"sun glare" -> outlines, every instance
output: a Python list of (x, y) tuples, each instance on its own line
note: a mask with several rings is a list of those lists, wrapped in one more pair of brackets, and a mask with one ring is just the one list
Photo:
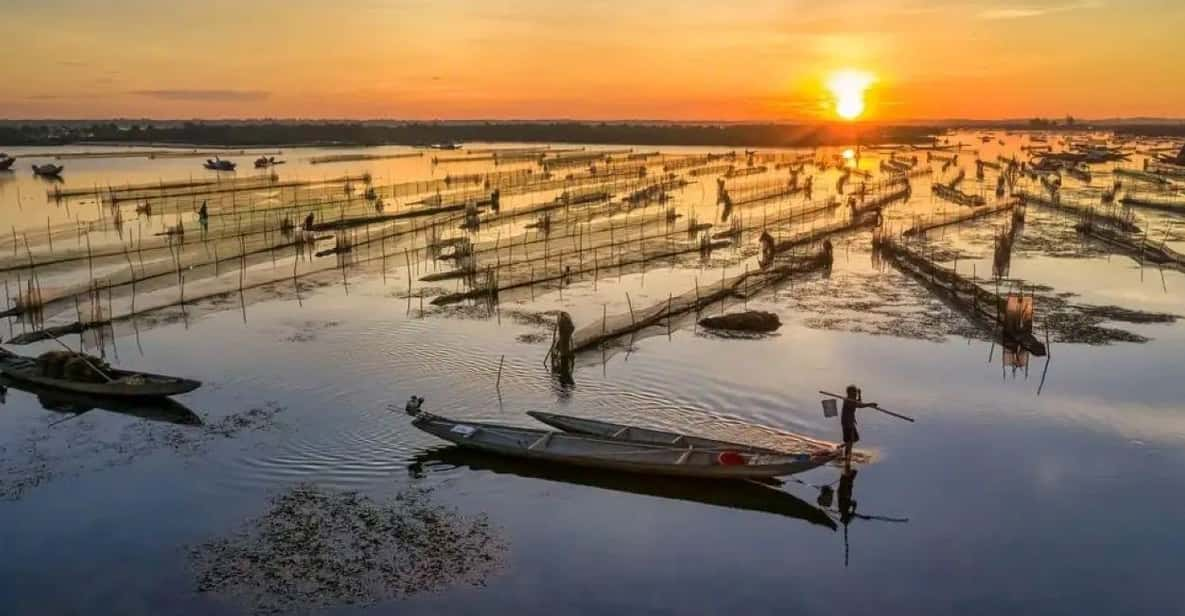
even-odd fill
[(841, 117), (847, 120), (852, 120), (860, 116), (865, 110), (864, 94), (874, 81), (872, 76), (865, 72), (853, 70), (843, 70), (833, 74), (827, 83), (827, 88), (834, 97), (835, 111)]

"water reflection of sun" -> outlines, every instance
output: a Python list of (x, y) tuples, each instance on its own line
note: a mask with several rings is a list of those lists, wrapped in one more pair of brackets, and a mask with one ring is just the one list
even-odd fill
[(831, 75), (826, 86), (834, 98), (835, 110), (840, 117), (847, 120), (852, 120), (860, 116), (865, 110), (865, 93), (874, 81), (873, 76), (865, 72), (854, 70), (842, 70)]

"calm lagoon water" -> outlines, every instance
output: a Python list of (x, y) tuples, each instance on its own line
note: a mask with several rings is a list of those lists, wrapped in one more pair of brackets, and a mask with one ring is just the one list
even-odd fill
[[(894, 308), (902, 321), (944, 309), (917, 283), (871, 259), (867, 231), (840, 241), (830, 277), (808, 276), (750, 301), (747, 307), (775, 311), (786, 324), (775, 336), (739, 340), (705, 334), (687, 319), (669, 333), (662, 327), (609, 354), (579, 360), (572, 385), (559, 384), (543, 366), (550, 329), (518, 314), (563, 308), (580, 323), (625, 310), (625, 293), (641, 306), (687, 290), (691, 280), (717, 276), (721, 265), (682, 261), (556, 288), (505, 297), (495, 312), (482, 307), (420, 312), (418, 299), (408, 299), (403, 259), (383, 277), (375, 267), (320, 277), (299, 299), (287, 291), (191, 307), (187, 315), (118, 328), (105, 353), (123, 367), (190, 376), (206, 385), (177, 399), (203, 420), (204, 426), (183, 426), (100, 409), (72, 416), (44, 408), (47, 399), (10, 387), (0, 411), (0, 605), (4, 614), (233, 614), (258, 612), (259, 600), (201, 587), (209, 545), (258, 528), (276, 499), (305, 488), (332, 495), (352, 491), (392, 508), (413, 488), (451, 517), (485, 520), (498, 549), (488, 567), (416, 589), (376, 589), (356, 604), (324, 595), (316, 603), (280, 603), (279, 611), (334, 614), (649, 613), (1060, 614), (1185, 613), (1185, 596), (1177, 580), (1185, 538), (1178, 525), (1185, 517), (1185, 329), (1182, 323), (1105, 323), (1151, 339), (1102, 345), (1053, 342), (1050, 358), (1029, 357), (1027, 369), (1004, 366), (1000, 346), (981, 336), (907, 337), (905, 326), (858, 327), (884, 318), (881, 307), (851, 304), (875, 280), (902, 293)], [(867, 398), (918, 418), (916, 425), (874, 413), (861, 417), (862, 443), (873, 459), (860, 467), (852, 491), (860, 517), (843, 526), (818, 508), (816, 486), (837, 481), (839, 469), (819, 468), (779, 487), (703, 485), (533, 466), (459, 452), (413, 428), (401, 409), (409, 394), (423, 395), (428, 409), (451, 417), (532, 425), (524, 411), (537, 409), (714, 434), (762, 434), (748, 424), (838, 441), (839, 424), (822, 416), (816, 389), (837, 389), (859, 382)], [(1106, 253), (1053, 256), (1018, 240), (1009, 275), (1072, 296), (1072, 302), (1185, 314), (1185, 275)], [(206, 176), (195, 159), (116, 159), (67, 160), (66, 187)], [(28, 175), (23, 159), (16, 175), (0, 179), (0, 226), (30, 235), (78, 217), (43, 197), (46, 186)], [(281, 178), (371, 172), (380, 184), (450, 172), (419, 158), (314, 166), (302, 159), (328, 151), (290, 150)], [(968, 252), (959, 267), (991, 272), (991, 247), (976, 242), (1000, 220), (989, 219), (943, 233), (940, 241)], [(679, 192), (674, 205), (713, 218), (713, 177)], [(910, 203), (886, 210), (890, 222), (939, 207), (921, 178)], [(1024, 235), (1073, 222), (1030, 208)], [(1147, 214), (1151, 228), (1178, 229), (1173, 215)], [(44, 342), (10, 349), (31, 354), (57, 347)]]

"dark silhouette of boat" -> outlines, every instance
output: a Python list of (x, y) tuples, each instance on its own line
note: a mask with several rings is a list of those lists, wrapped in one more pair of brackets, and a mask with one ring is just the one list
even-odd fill
[(26, 392), (36, 397), (43, 408), (53, 412), (79, 415), (96, 409), (130, 416), (152, 421), (190, 426), (199, 426), (203, 423), (200, 417), (190, 409), (179, 402), (166, 397), (148, 398), (132, 398), (107, 396), (69, 392), (39, 385), (0, 374), (0, 384), (9, 388)]
[(266, 168), (285, 163), (286, 161), (281, 160), (277, 161), (275, 157), (262, 156), (254, 161), (254, 167), (258, 169)]
[(653, 497), (697, 503), (732, 509), (765, 513), (798, 519), (836, 531), (839, 526), (827, 512), (771, 485), (750, 481), (699, 479), (634, 475), (585, 468), (546, 464), (490, 454), (457, 446), (447, 446), (428, 450), (414, 457), (408, 469), (418, 475), (427, 467), (464, 467), (476, 471), (485, 471)]
[(216, 157), (213, 159), (207, 159), (204, 164), (205, 169), (219, 171), (234, 171), (237, 166), (237, 164), (231, 161), (225, 160)]
[(15, 158), (7, 156), (7, 154), (0, 153), (0, 171), (6, 171), (11, 169), (16, 160)]
[(14, 354), (0, 347), (0, 373), (10, 378), (42, 387), (84, 395), (98, 395), (108, 397), (137, 398), (153, 398), (187, 393), (201, 386), (199, 381), (178, 377), (110, 368), (106, 369), (98, 380), (83, 380), (66, 378), (61, 375), (47, 376), (41, 372), (38, 359)]
[(47, 177), (60, 177), (65, 167), (56, 164), (48, 163), (43, 165), (32, 165), (33, 173), (38, 176)]

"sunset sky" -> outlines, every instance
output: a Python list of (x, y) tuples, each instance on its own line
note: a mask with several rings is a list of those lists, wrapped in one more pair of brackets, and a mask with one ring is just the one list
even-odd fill
[(1185, 116), (1185, 3), (1181, 0), (978, 0), (860, 0), (831, 2), (783, 0), (716, 2), (652, 0), (332, 0), (216, 0), (163, 2), (159, 0), (4, 0), (0, 9), (0, 38), (5, 41), (5, 59), (0, 65), (0, 118), (194, 117), (377, 118), (429, 119), (516, 118), (723, 120), (811, 120), (835, 118), (835, 106), (825, 84), (839, 71), (854, 70), (872, 76), (864, 118), (871, 120), (1053, 116)]

